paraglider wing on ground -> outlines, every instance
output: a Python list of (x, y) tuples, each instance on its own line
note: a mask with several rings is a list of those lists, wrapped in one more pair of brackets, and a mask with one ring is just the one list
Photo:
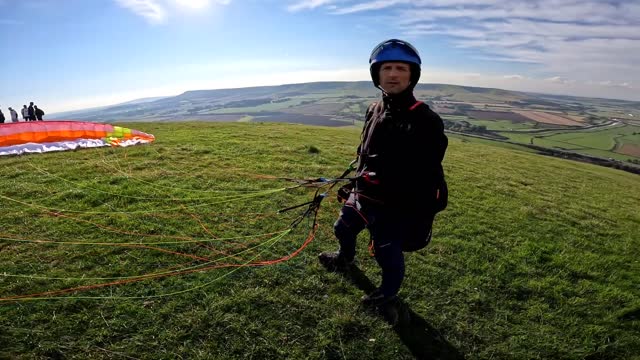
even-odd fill
[(61, 151), (95, 147), (114, 146), (124, 147), (133, 145), (149, 143), (155, 140), (155, 136), (140, 131), (102, 123), (71, 121), (48, 121), (46, 122), (31, 122), (0, 124), (0, 155), (18, 155), (26, 153), (41, 153), (55, 151)]

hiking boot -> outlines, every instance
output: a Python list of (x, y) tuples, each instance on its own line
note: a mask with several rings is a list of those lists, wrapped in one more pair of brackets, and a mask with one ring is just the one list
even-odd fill
[(386, 296), (379, 290), (381, 289), (377, 289), (371, 293), (367, 295), (362, 296), (361, 300), (361, 304), (365, 307), (370, 308), (374, 308), (393, 303), (398, 301), (396, 295), (390, 296)]
[(381, 291), (378, 289), (368, 295), (364, 295), (361, 299), (362, 306), (367, 310), (382, 316), (386, 322), (393, 326), (399, 325), (401, 314), (401, 305), (396, 295), (390, 296), (384, 296)]
[(319, 256), (319, 260), (322, 265), (330, 272), (334, 272), (345, 273), (349, 272), (354, 264), (355, 258), (349, 261), (343, 256), (338, 252), (322, 252)]

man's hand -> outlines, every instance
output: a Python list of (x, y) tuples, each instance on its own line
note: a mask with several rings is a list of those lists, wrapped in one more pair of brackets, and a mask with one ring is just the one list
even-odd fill
[(353, 187), (353, 185), (351, 182), (346, 184), (339, 188), (337, 192), (337, 201), (341, 203), (347, 200), (349, 197)]

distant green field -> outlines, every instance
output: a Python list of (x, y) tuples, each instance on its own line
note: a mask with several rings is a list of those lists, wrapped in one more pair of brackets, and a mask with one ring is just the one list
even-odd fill
[(510, 140), (526, 144), (531, 143), (533, 137), (533, 144), (553, 148), (561, 148), (595, 156), (610, 158), (626, 161), (633, 157), (626, 155), (619, 154), (613, 151), (617, 143), (619, 147), (624, 144), (640, 145), (640, 126), (622, 125), (623, 126), (609, 127), (604, 129), (592, 130), (566, 130), (568, 131), (556, 130), (539, 134), (527, 133), (501, 132), (502, 135), (507, 136)]
[(546, 138), (553, 141), (564, 142), (602, 150), (612, 150), (615, 144), (614, 139), (618, 138), (621, 142), (625, 143), (640, 144), (640, 127), (632, 126), (626, 125), (628, 126), (619, 127), (596, 131), (583, 131), (554, 135)]
[(295, 223), (305, 208), (277, 211), (312, 200), (316, 190), (282, 178), (338, 177), (354, 157), (360, 134), (358, 127), (333, 128), (263, 123), (141, 123), (121, 124), (156, 135), (154, 144), (125, 148), (108, 148), (0, 158), (0, 359), (124, 358), (181, 359), (637, 359), (640, 352), (640, 265), (637, 251), (640, 246), (640, 181), (637, 175), (613, 169), (534, 154), (509, 146), (451, 135), (444, 166), (450, 191), (448, 208), (437, 216), (432, 243), (420, 252), (406, 254), (407, 274), (400, 294), (404, 316), (396, 327), (358, 305), (360, 297), (380, 283), (380, 271), (374, 259), (368, 254), (366, 233), (359, 237), (357, 271), (346, 277), (326, 272), (317, 261), (318, 252), (338, 248), (331, 226), (340, 209), (333, 188), (322, 202), (315, 234), (310, 219)]
[(594, 132), (592, 133), (569, 133), (559, 134), (542, 138), (535, 138), (549, 142), (559, 144), (563, 144), (566, 146), (570, 146), (603, 150), (612, 150), (615, 144), (611, 133), (603, 132)]

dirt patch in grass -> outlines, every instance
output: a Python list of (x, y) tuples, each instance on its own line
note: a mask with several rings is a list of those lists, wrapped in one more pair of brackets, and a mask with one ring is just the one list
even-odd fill
[(623, 146), (616, 151), (617, 152), (621, 154), (627, 155), (635, 157), (640, 158), (640, 146), (636, 145), (628, 144), (624, 144)]
[(562, 115), (555, 114), (547, 112), (537, 111), (528, 111), (520, 110), (514, 112), (519, 114), (532, 120), (537, 122), (550, 124), (570, 126), (583, 126), (584, 123), (576, 120), (576, 116)]

